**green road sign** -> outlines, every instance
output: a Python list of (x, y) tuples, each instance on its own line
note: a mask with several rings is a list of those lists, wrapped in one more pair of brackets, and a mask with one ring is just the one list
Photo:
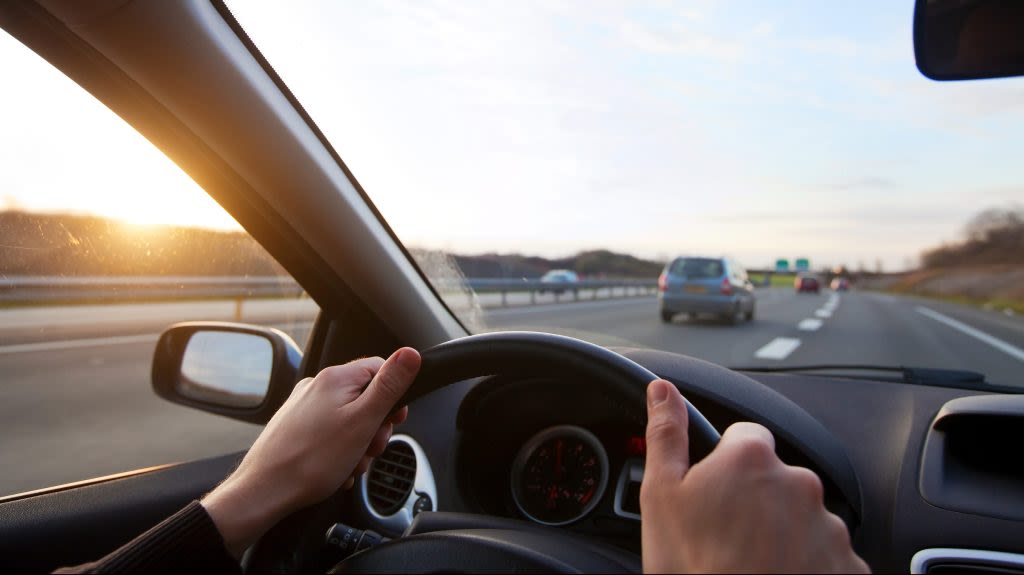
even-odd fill
[(777, 272), (785, 272), (789, 270), (789, 259), (777, 259), (775, 263), (775, 268)]
[(801, 271), (805, 271), (810, 269), (809, 259), (805, 258), (797, 258), (795, 261), (795, 266), (797, 270)]

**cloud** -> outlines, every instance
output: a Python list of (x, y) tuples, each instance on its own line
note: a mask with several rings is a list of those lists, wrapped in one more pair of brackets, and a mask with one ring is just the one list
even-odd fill
[(830, 56), (838, 56), (847, 58), (859, 55), (861, 51), (859, 45), (849, 38), (838, 36), (827, 36), (823, 37), (798, 39), (793, 42), (793, 46), (800, 50), (812, 54)]
[(628, 20), (621, 23), (619, 30), (621, 39), (631, 47), (645, 52), (705, 58), (715, 61), (736, 62), (741, 60), (746, 56), (747, 47), (741, 42), (696, 31), (680, 25), (677, 23), (666, 28), (647, 25), (634, 20)]
[(878, 176), (866, 176), (858, 178), (847, 180), (825, 185), (826, 188), (837, 191), (842, 191), (863, 190), (867, 189), (876, 190), (882, 189), (883, 190), (896, 188), (900, 185), (894, 180), (886, 177)]

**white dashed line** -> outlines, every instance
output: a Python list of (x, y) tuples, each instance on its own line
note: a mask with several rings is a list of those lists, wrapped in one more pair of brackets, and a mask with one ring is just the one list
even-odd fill
[(756, 358), (762, 359), (783, 360), (787, 357), (800, 346), (801, 340), (797, 338), (777, 337), (766, 345), (757, 350), (754, 354)]
[(1024, 350), (970, 326), (964, 323), (928, 308), (921, 306), (915, 308), (917, 312), (949, 326), (965, 334), (973, 337), (1021, 361), (1024, 361)]
[(804, 331), (815, 331), (822, 327), (823, 323), (822, 319), (808, 318), (801, 321), (797, 326), (799, 330)]
[(829, 309), (823, 309), (815, 310), (815, 315), (819, 318), (831, 318), (833, 311)]

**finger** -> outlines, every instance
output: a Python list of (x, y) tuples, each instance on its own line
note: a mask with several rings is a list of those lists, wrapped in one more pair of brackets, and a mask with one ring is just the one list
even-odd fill
[(314, 380), (319, 383), (348, 386), (354, 386), (361, 390), (368, 384), (384, 365), (385, 360), (379, 357), (366, 357), (341, 365), (329, 366), (320, 371)]
[(648, 477), (657, 482), (668, 482), (682, 479), (689, 467), (688, 416), (684, 399), (674, 385), (661, 379), (652, 381), (647, 388), (648, 408), (648, 421), (646, 433), (647, 451), (645, 469), (645, 482)]
[(750, 441), (763, 443), (767, 446), (774, 452), (775, 446), (775, 441), (771, 432), (766, 428), (761, 425), (751, 422), (737, 422), (728, 427), (723, 435), (720, 443), (726, 443), (731, 444), (735, 442), (743, 442)]
[(371, 441), (367, 449), (366, 454), (371, 457), (378, 457), (383, 453), (387, 446), (393, 431), (393, 425), (390, 423), (386, 423), (380, 427), (374, 437)]
[(708, 459), (725, 462), (732, 461), (744, 469), (749, 470), (759, 469), (763, 470), (782, 465), (774, 451), (775, 445), (774, 438), (769, 430), (758, 424), (747, 422), (738, 422), (727, 428), (715, 450)]
[(390, 417), (388, 421), (394, 425), (399, 425), (405, 422), (408, 417), (409, 411), (408, 406), (404, 406), (398, 410)]
[(406, 347), (398, 350), (388, 358), (358, 399), (354, 403), (353, 407), (367, 416), (377, 425), (385, 419), (398, 401), (408, 389), (418, 373), (421, 361), (419, 353), (414, 349)]

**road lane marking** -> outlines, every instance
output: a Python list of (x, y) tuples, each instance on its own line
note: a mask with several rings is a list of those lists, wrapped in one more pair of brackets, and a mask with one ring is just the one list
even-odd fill
[(815, 315), (820, 318), (830, 318), (832, 315), (832, 310), (822, 308), (824, 309), (815, 310)]
[(919, 313), (947, 325), (994, 347), (1023, 362), (1024, 362), (1024, 350), (979, 330), (971, 326), (945, 315), (924, 306), (918, 306), (914, 309)]
[[(143, 335), (119, 336), (63, 340), (56, 340), (0, 346), (0, 355), (20, 353), (55, 351), (83, 348), (148, 343), (156, 342), (161, 334), (141, 334)], [(294, 323), (286, 323), (264, 324), (270, 327), (284, 330), (293, 329), (304, 329), (311, 328), (315, 322), (296, 322)]]
[(156, 342), (160, 334), (146, 334), (144, 335), (107, 337), (69, 340), (48, 341), (0, 346), (0, 355), (6, 354), (53, 351), (82, 348)]
[(757, 350), (754, 354), (756, 358), (762, 359), (783, 360), (787, 357), (800, 346), (801, 340), (797, 338), (777, 337), (766, 345)]
[(797, 326), (799, 330), (806, 331), (816, 331), (823, 325), (823, 321), (820, 319), (812, 318), (808, 318), (801, 321)]

